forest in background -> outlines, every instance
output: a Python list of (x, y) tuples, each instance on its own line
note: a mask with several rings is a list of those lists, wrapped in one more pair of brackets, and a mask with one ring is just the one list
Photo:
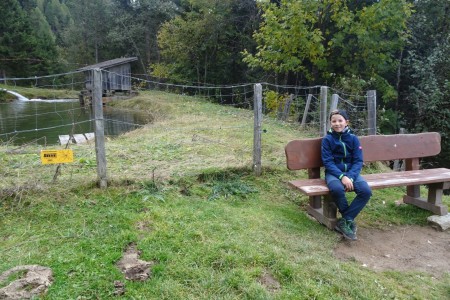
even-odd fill
[(278, 84), (299, 86), (328, 85), (351, 94), (361, 94), (370, 89), (378, 90), (379, 133), (397, 133), (400, 128), (406, 128), (407, 132), (439, 131), (443, 139), (443, 157), (450, 157), (450, 18), (450, 0), (444, 0), (246, 0), (1, 0), (0, 5), (0, 78), (20, 78), (67, 72), (95, 63), (120, 57), (137, 56), (138, 60), (133, 67), (133, 73), (170, 82), (209, 85), (225, 85), (248, 82), (269, 82)]

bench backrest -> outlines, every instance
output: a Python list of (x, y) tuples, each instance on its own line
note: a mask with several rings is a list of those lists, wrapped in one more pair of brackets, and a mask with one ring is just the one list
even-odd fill
[[(441, 150), (441, 138), (438, 132), (430, 132), (426, 133), (386, 135), (378, 135), (364, 136), (359, 138), (363, 149), (364, 162), (385, 161), (403, 159), (415, 159), (432, 156), (439, 154)], [(291, 170), (312, 169), (319, 168), (323, 165), (321, 158), (321, 144), (322, 138), (313, 138), (311, 139), (293, 140), (286, 145), (285, 150), (287, 161), (287, 168)]]

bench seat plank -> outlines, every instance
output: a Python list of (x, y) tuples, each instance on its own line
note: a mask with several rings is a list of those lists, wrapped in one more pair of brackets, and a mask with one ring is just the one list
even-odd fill
[[(421, 185), (435, 183), (450, 182), (450, 169), (444, 168), (438, 168), (434, 169), (428, 169), (411, 171), (397, 172), (384, 173), (363, 175), (369, 185), (373, 189), (380, 189), (390, 187), (404, 186)], [(290, 186), (299, 190), (309, 196), (327, 195), (329, 191), (324, 179), (305, 179), (303, 180), (294, 180), (289, 182)]]

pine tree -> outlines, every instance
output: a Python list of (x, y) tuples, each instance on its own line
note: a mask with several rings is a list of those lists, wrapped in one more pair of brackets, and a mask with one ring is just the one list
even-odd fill
[[(0, 4), (0, 73), (9, 77), (26, 77), (50, 74), (54, 67), (58, 56), (54, 40), (49, 32), (45, 28), (45, 21), (39, 14), (35, 14), (30, 17), (29, 12), (35, 12), (34, 8), (31, 8), (33, 3), (27, 0), (25, 7), (30, 8), (29, 11), (24, 10), (21, 5), (17, 0), (2, 0)], [(37, 23), (40, 26), (34, 27)]]

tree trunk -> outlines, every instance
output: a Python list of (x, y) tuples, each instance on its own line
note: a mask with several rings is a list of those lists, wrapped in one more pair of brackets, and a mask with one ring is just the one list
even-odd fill
[(150, 65), (151, 61), (151, 39), (150, 34), (147, 30), (145, 33), (145, 44), (146, 56), (147, 65)]
[(6, 73), (4, 69), (1, 69), (0, 72), (0, 82), (3, 82), (1, 83), (6, 84), (6, 79), (5, 81), (6, 76)]
[(207, 72), (208, 66), (207, 68), (208, 60), (208, 55), (205, 55), (204, 70), (204, 76), (203, 81), (206, 85), (207, 81)]
[[(401, 73), (401, 71), (402, 63), (404, 50), (403, 48), (400, 53), (398, 69), (397, 70), (397, 80), (396, 84), (397, 96), (395, 106), (395, 111), (398, 112), (399, 110), (399, 104), (401, 95), (400, 94)], [(397, 130), (399, 126), (398, 122), (399, 118), (397, 116), (395, 132), (397, 132)]]
[(95, 63), (96, 63), (100, 62), (98, 60), (98, 42), (96, 37), (95, 40)]

